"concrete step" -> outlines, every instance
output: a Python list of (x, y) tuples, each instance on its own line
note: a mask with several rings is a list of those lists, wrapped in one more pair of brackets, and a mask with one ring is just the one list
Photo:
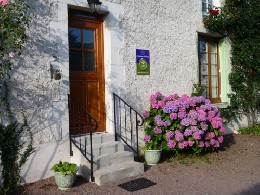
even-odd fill
[[(93, 158), (95, 158), (102, 155), (109, 154), (121, 151), (124, 151), (124, 145), (122, 143), (113, 141), (111, 142), (103, 143), (98, 145), (98, 144), (93, 145)], [(86, 147), (86, 155), (89, 159), (90, 157), (91, 147), (90, 149), (89, 145), (88, 147)], [(83, 151), (84, 153), (84, 150)]]
[(145, 164), (132, 161), (129, 162), (120, 164), (111, 165), (106, 167), (104, 167), (99, 169), (94, 172), (95, 182), (96, 184), (101, 185), (109, 183), (128, 177), (135, 176), (144, 172), (144, 165)]
[(133, 152), (125, 151), (120, 151), (118, 152), (107, 154), (102, 155), (98, 157), (94, 158), (94, 162), (93, 169), (95, 170), (112, 165), (114, 165), (129, 162), (134, 160), (134, 156)]
[[(107, 133), (93, 133), (92, 136), (92, 141), (93, 145), (97, 145), (102, 144), (107, 142), (111, 142), (115, 140), (115, 136), (113, 134)], [(86, 146), (90, 146), (90, 135), (88, 134), (84, 135), (75, 135), (73, 136), (72, 134), (72, 139), (77, 143), (75, 144), (80, 145), (80, 142), (82, 146), (83, 145), (86, 143)]]

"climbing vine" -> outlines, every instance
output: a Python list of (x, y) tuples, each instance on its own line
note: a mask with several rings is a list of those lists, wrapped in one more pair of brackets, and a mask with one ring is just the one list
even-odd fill
[[(33, 138), (32, 133), (29, 127), (24, 113), (22, 113), (22, 123), (18, 122), (11, 110), (9, 102), (9, 97), (8, 78), (9, 72), (13, 66), (14, 58), (19, 57), (23, 44), (27, 39), (26, 30), (30, 20), (29, 13), (29, 5), (23, 0), (0, 0), (0, 103), (1, 115), (0, 132), (0, 148), (1, 166), (2, 170), (1, 174), (3, 181), (2, 185), (0, 187), (0, 194), (13, 194), (18, 187), (20, 180), (20, 170), (22, 166), (27, 160), (30, 155), (34, 150), (33, 146)], [(27, 141), (22, 141), (22, 137), (26, 137)]]
[(28, 4), (23, 0), (0, 0), (0, 75), (2, 79), (8, 72), (11, 68), (12, 64), (12, 59), (17, 56), (19, 56), (22, 45), (27, 39), (26, 29), (30, 20), (29, 13), (28, 15), (29, 8)]
[(248, 119), (248, 125), (250, 126), (258, 122), (260, 107), (260, 29), (260, 5), (259, 0), (226, 0), (224, 6), (220, 8), (213, 8), (208, 16), (203, 20), (205, 27), (211, 31), (217, 32), (229, 38), (231, 42), (231, 55), (232, 69), (229, 75), (229, 83), (233, 92), (228, 95), (230, 99), (230, 111), (235, 112), (237, 116), (245, 115)]

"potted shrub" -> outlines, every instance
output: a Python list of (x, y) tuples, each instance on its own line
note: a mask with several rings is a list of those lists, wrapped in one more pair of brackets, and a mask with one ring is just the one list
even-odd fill
[(74, 183), (76, 178), (77, 168), (76, 164), (72, 163), (59, 161), (59, 163), (52, 165), (54, 166), (50, 169), (55, 172), (54, 173), (55, 181), (59, 189), (63, 190), (67, 190), (71, 188), (72, 187)]
[[(156, 164), (156, 162), (149, 163), (147, 158), (150, 154), (150, 150), (155, 150), (158, 154), (160, 150), (167, 151), (172, 151), (177, 155), (181, 153), (188, 153), (192, 155), (199, 155), (202, 153), (218, 149), (223, 141), (223, 135), (225, 131), (222, 120), (220, 117), (220, 113), (216, 107), (211, 104), (209, 100), (201, 96), (195, 97), (190, 97), (185, 94), (178, 96), (176, 93), (169, 96), (164, 96), (159, 92), (158, 92), (150, 96), (150, 109), (142, 114), (146, 123), (144, 142), (145, 140), (145, 157), (147, 164)], [(153, 157), (154, 159), (159, 157)]]

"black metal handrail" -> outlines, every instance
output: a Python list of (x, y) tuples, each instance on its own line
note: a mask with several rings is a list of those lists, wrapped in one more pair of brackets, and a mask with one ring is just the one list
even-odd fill
[[(93, 169), (93, 151), (92, 136), (93, 132), (97, 131), (98, 124), (95, 118), (81, 105), (77, 102), (68, 94), (69, 116), (69, 124), (70, 146), (70, 155), (73, 156), (72, 145), (72, 143), (77, 147), (85, 158), (90, 162), (91, 168), (91, 181), (94, 182)], [(90, 143), (90, 154), (87, 150), (87, 145), (89, 141)]]
[[(113, 92), (114, 106), (114, 115), (115, 135), (115, 140), (117, 141), (119, 137), (130, 149), (134, 151), (137, 156), (138, 160), (140, 156), (139, 154), (138, 133), (138, 127), (140, 127), (144, 124), (144, 120), (141, 114), (136, 111), (136, 110), (120, 97), (114, 93)], [(136, 141), (134, 145), (133, 141), (134, 131), (134, 126), (135, 127), (136, 135), (135, 137)], [(129, 135), (130, 133), (130, 137), (129, 139)], [(125, 135), (122, 134), (125, 133)], [(130, 145), (129, 143), (130, 140)]]

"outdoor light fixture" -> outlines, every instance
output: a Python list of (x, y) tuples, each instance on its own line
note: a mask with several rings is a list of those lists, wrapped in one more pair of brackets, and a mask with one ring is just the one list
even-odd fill
[(98, 0), (87, 0), (88, 2), (88, 4), (91, 9), (92, 13), (96, 16), (98, 16), (98, 12), (99, 13), (102, 2), (101, 2)]

